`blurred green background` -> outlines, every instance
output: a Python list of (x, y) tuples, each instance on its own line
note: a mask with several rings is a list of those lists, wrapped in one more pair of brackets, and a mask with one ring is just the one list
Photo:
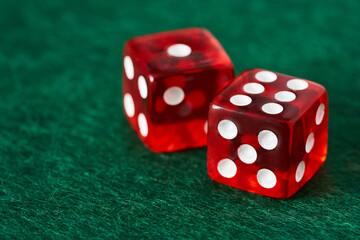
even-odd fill
[[(360, 237), (360, 151), (359, 146), (360, 94), (360, 1), (347, 0), (337, 1), (264, 1), (115, 1), (58, 1), (23, 1), (0, 0), (0, 238), (30, 238), (148, 238), (228, 239), (232, 238), (295, 239), (344, 239)], [(220, 41), (234, 62), (237, 74), (246, 68), (258, 67), (312, 80), (320, 83), (328, 89), (330, 101), (329, 151), (327, 160), (315, 178), (289, 200), (277, 200), (224, 186), (211, 181), (206, 172), (206, 148), (166, 154), (154, 154), (145, 148), (126, 122), (121, 107), (122, 46), (127, 39), (138, 35), (192, 26), (207, 27)]]

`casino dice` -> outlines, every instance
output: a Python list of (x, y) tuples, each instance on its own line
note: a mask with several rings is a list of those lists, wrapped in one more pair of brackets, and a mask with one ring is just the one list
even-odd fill
[(277, 198), (285, 198), (289, 197), (299, 190), (317, 171), (326, 159), (328, 130), (328, 99), (326, 89), (322, 86), (310, 81), (260, 69), (250, 69), (237, 76), (234, 81), (217, 96), (211, 104), (209, 114), (208, 143), (208, 174), (215, 181), (251, 192)]
[(123, 105), (125, 114), (132, 127), (138, 134), (142, 141), (152, 150), (156, 152), (166, 152), (203, 146), (207, 144), (207, 121), (209, 105), (213, 99), (234, 77), (233, 64), (220, 44), (209, 31), (199, 28), (184, 29), (136, 37), (127, 41), (124, 46), (123, 67)]

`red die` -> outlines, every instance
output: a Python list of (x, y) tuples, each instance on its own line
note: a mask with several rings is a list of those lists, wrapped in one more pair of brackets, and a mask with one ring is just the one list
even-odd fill
[(326, 159), (328, 130), (328, 102), (327, 93), (324, 87), (313, 82), (259, 69), (250, 69), (240, 74), (220, 95), (215, 98), (211, 105), (209, 115), (208, 152), (208, 172), (212, 180), (248, 191), (276, 198), (286, 198), (291, 196), (305, 184), (317, 171)]
[(133, 128), (148, 147), (155, 152), (166, 152), (195, 147), (205, 146), (207, 142), (207, 123), (208, 109), (211, 101), (234, 77), (233, 64), (220, 44), (210, 32), (204, 29), (196, 28), (185, 29), (142, 36), (131, 39), (125, 43), (124, 50), (123, 97), (124, 112), (127, 118)]

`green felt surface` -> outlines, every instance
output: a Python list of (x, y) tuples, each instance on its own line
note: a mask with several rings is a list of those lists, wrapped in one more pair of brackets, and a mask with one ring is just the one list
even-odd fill
[[(24, 1), (2, 0), (0, 6), (0, 238), (82, 238), (86, 239), (119, 237), (126, 238), (206, 238), (223, 239), (238, 238), (327, 239), (360, 237), (360, 151), (359, 147), (360, 93), (360, 2), (352, 0), (332, 1), (183, 1), (49, 1)], [(317, 175), (294, 196), (286, 200), (273, 199), (231, 188), (211, 181), (206, 172), (206, 148), (166, 154), (155, 154), (145, 148), (126, 122), (121, 109), (121, 82), (122, 46), (128, 38), (139, 35), (190, 26), (206, 27), (218, 38), (234, 62), (237, 74), (246, 68), (258, 67), (309, 79), (320, 83), (328, 89), (330, 103), (329, 150), (327, 160)]]

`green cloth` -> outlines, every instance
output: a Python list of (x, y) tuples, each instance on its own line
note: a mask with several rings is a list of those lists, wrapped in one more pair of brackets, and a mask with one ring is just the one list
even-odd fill
[[(234, 239), (247, 238), (343, 239), (359, 237), (360, 225), (360, 96), (360, 0), (316, 1), (255, 0), (251, 1), (139, 1), (99, 0), (79, 1), (1, 0), (0, 8), (0, 238), (48, 239), (57, 238), (143, 238)], [(329, 149), (327, 160), (315, 177), (290, 199), (278, 200), (246, 192), (213, 182), (207, 175), (206, 162), (206, 148), (165, 154), (155, 154), (146, 149), (127, 123), (122, 112), (121, 85), (123, 43), (130, 38), (138, 35), (199, 25), (209, 29), (223, 45), (234, 62), (237, 74), (248, 68), (258, 67), (312, 80), (326, 86), (330, 101)]]

